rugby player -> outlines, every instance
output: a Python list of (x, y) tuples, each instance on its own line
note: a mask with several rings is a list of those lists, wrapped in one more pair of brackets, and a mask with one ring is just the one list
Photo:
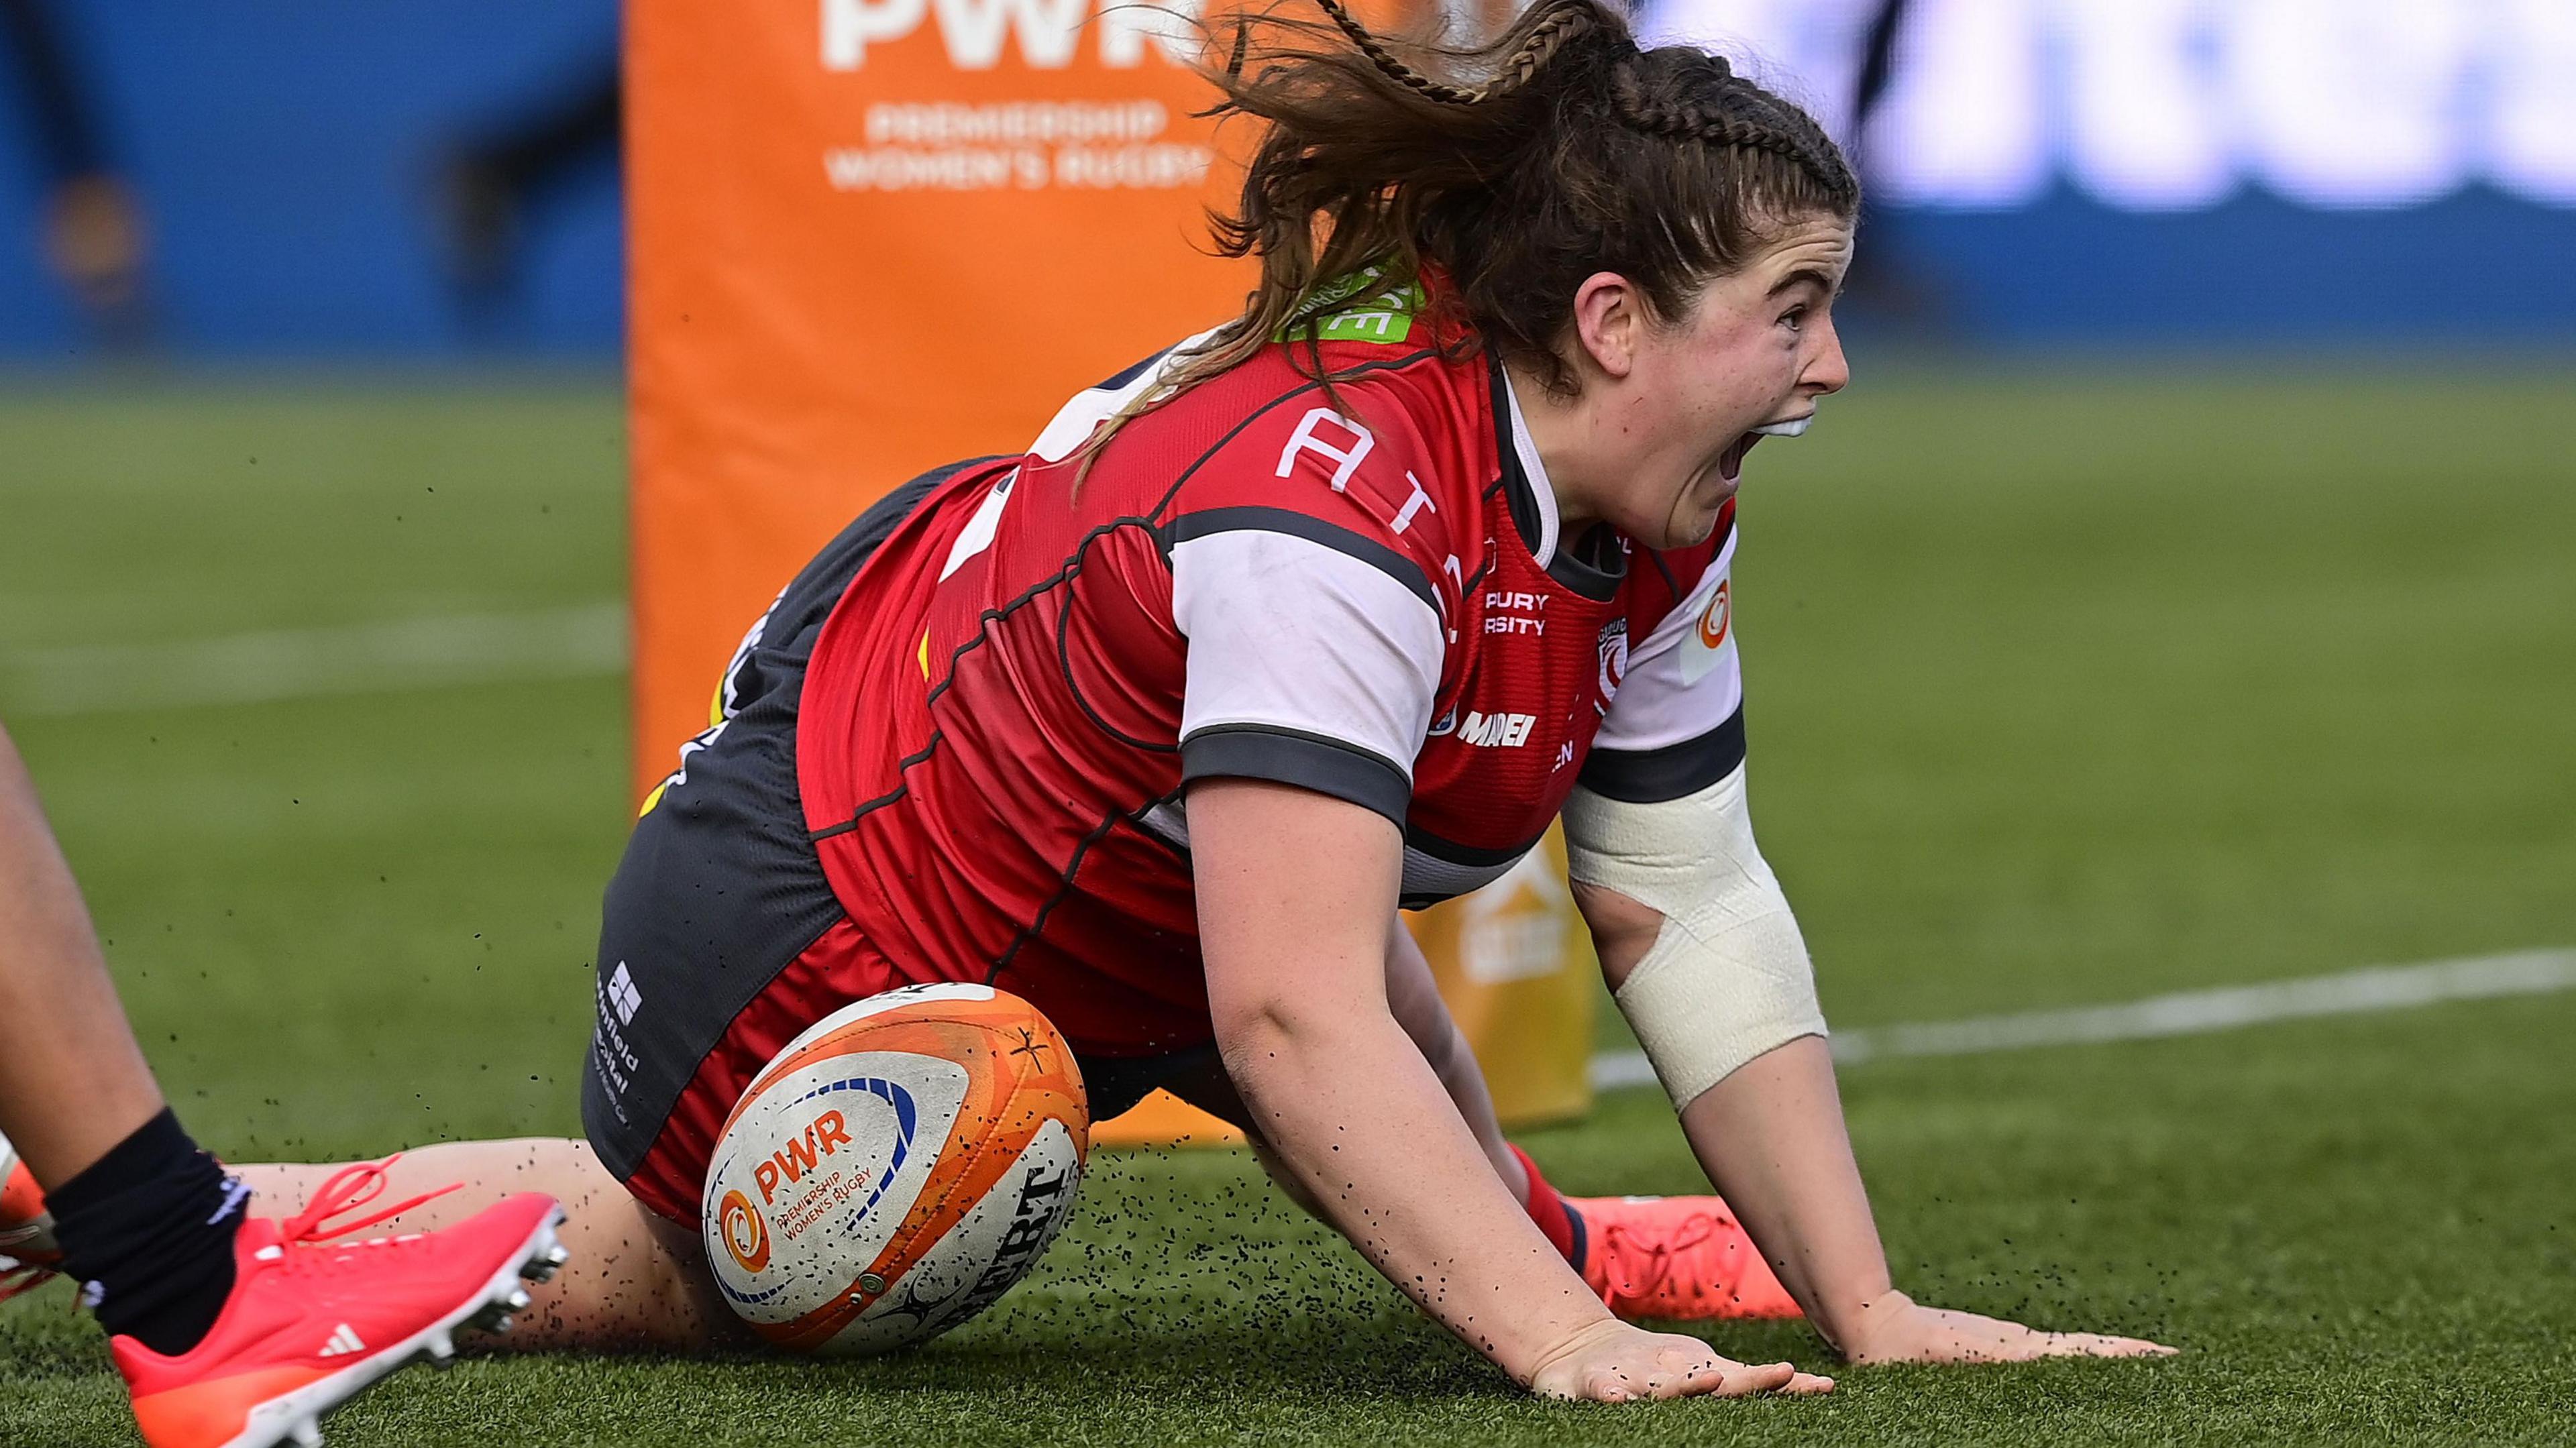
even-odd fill
[(81, 901), (11, 740), (0, 730), (0, 1005), (0, 1257), (0, 1300), (62, 1273), (86, 1284), (82, 1299), (106, 1329), (144, 1440), (154, 1448), (258, 1448), (315, 1432), (315, 1419), (394, 1369), (420, 1358), (449, 1356), (455, 1330), (469, 1324), (507, 1327), (507, 1312), (526, 1303), (518, 1278), (550, 1274), (562, 1261), (556, 1201), (536, 1192), (490, 1202), (442, 1230), (391, 1240), (343, 1240), (419, 1203), (405, 1201), (348, 1221), (385, 1192), (384, 1171), (370, 1163), (299, 1185), (304, 1209), (284, 1221), (250, 1217), (252, 1189), (198, 1148), (163, 1099), (124, 1016)]
[[(727, 1110), (785, 1042), (840, 1006), (911, 982), (989, 981), (1043, 1010), (1076, 1048), (1096, 1119), (1161, 1086), (1244, 1127), (1277, 1178), (1433, 1316), (1532, 1391), (1584, 1399), (1830, 1389), (1827, 1377), (1726, 1361), (1701, 1341), (1623, 1322), (1801, 1310), (1847, 1360), (1947, 1362), (2162, 1349), (1919, 1306), (1893, 1286), (1847, 1139), (1803, 942), (1746, 823), (1741, 679), (1730, 616), (1735, 497), (1745, 456), (1766, 433), (1799, 431), (1848, 377), (1830, 308), (1852, 252), (1858, 184), (1814, 121), (1694, 47), (1642, 50), (1601, 0), (1543, 0), (1486, 50), (1406, 60), (1326, 0), (1330, 24), (1246, 19), (1214, 83), (1265, 131), (1219, 245), (1261, 268), (1243, 314), (1075, 396), (1024, 453), (940, 467), (871, 507), (785, 587), (723, 674), (714, 719), (649, 799), (607, 896), (583, 1111), (590, 1140), (452, 1144), (415, 1152), (397, 1178), (476, 1183), (406, 1218), (432, 1224), (503, 1187), (541, 1188), (568, 1203), (578, 1258), (514, 1343), (695, 1347), (739, 1333), (699, 1255), (699, 1192)], [(1722, 1198), (1567, 1201), (1511, 1146), (1397, 913), (1495, 880), (1561, 816), (1603, 967)], [(292, 1196), (322, 1169), (267, 1166), (247, 1179)]]

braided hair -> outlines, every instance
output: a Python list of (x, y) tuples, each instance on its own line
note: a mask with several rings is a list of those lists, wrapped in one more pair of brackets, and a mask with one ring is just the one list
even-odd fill
[[(1337, 282), (1374, 267), (1373, 289), (1404, 285), (1435, 269), (1444, 280), (1437, 304), (1462, 312), (1474, 338), (1563, 391), (1574, 378), (1557, 352), (1579, 283), (1596, 272), (1614, 271), (1636, 284), (1657, 316), (1679, 319), (1707, 281), (1742, 267), (1785, 225), (1818, 215), (1850, 220), (1859, 210), (1859, 183), (1835, 143), (1804, 110), (1733, 72), (1726, 59), (1686, 45), (1642, 50), (1611, 0), (1538, 0), (1490, 44), (1468, 48), (1393, 41), (1365, 27), (1340, 0), (1317, 0), (1323, 21), (1270, 12), (1235, 16), (1225, 64), (1204, 70), (1223, 95), (1209, 115), (1250, 118), (1263, 126), (1235, 210), (1210, 218), (1219, 254), (1257, 259), (1261, 275), (1240, 316), (1179, 367), (1170, 387), (1131, 406), (1130, 415), (1247, 359), (1273, 339), (1307, 329), (1304, 355), (1324, 380), (1313, 324)], [(1092, 441), (1104, 447), (1124, 415)]]
[(1471, 105), (1503, 96), (1526, 85), (1564, 43), (1595, 31), (1600, 13), (1592, 4), (1556, 0), (1534, 7), (1516, 33), (1521, 37), (1495, 68), (1495, 78), (1483, 84), (1464, 88), (1437, 80), (1403, 61), (1382, 40), (1360, 23), (1341, 0), (1316, 0), (1332, 21), (1385, 76), (1429, 99), (1444, 104)]

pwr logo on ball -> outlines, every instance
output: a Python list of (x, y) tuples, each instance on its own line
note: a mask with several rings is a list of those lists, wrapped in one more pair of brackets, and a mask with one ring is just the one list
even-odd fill
[(815, 1169), (822, 1158), (832, 1155), (837, 1147), (847, 1145), (850, 1139), (843, 1113), (828, 1109), (815, 1118), (798, 1137), (792, 1139), (755, 1167), (754, 1174), (764, 1204), (771, 1202), (782, 1178), (789, 1184), (800, 1182), (804, 1174)]
[(989, 1305), (1030, 1270), (1068, 1218), (1087, 1151), (1088, 1113), (1072, 1052), (1040, 1013), (1007, 993), (963, 984), (908, 988), (852, 1004), (805, 1031), (764, 1069), (737, 1103), (713, 1152), (701, 1206), (708, 1260), (728, 1304), (766, 1338), (791, 1350), (835, 1355), (878, 1351), (931, 1337)]

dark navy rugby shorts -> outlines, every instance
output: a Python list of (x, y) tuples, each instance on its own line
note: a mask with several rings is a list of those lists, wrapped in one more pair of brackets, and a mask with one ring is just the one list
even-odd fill
[[(721, 696), (730, 712), (685, 750), (681, 769), (641, 815), (606, 893), (596, 975), (596, 1023), (581, 1090), (585, 1132), (606, 1166), (655, 1212), (694, 1227), (707, 1166), (727, 1116), (751, 1081), (795, 1035), (842, 1006), (913, 981), (849, 922), (826, 880), (801, 807), (796, 758), (797, 720), (806, 668), (823, 625), (861, 566), (935, 487), (972, 463), (961, 463), (915, 479), (872, 506), (819, 553), (783, 592), (730, 667)], [(1210, 1066), (1212, 1046), (1162, 1057), (1080, 1059), (1093, 1121), (1119, 1115), (1165, 1080)]]

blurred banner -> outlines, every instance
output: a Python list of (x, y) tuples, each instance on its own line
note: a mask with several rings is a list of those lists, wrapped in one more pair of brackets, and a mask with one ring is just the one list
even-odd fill
[[(2576, 7), (2565, 0), (1678, 0), (1648, 0), (1642, 23), (1657, 37), (1692, 40), (1742, 58), (1739, 69), (1804, 99), (1848, 142), (1858, 140), (1885, 203), (1939, 209), (2008, 210), (2041, 206), (2062, 186), (2118, 212), (2202, 212), (2258, 190), (2299, 206), (2329, 210), (2419, 207), (2477, 189), (2545, 207), (2576, 207)], [(1870, 32), (1892, 26), (1887, 90), (1863, 129), (1857, 125)]]
[[(1864, 330), (1964, 341), (2306, 343), (2379, 339), (2575, 342), (2576, 4), (2566, 0), (1642, 0), (1641, 27), (1650, 37), (1699, 43), (1735, 58), (1740, 70), (1808, 104), (1857, 156), (1871, 197), (1855, 300)], [(2465, 301), (2452, 277), (2471, 256), (2490, 305)]]
[[(709, 691), (748, 625), (809, 556), (877, 495), (942, 462), (1022, 447), (1071, 394), (1240, 308), (1248, 271), (1203, 255), (1204, 207), (1224, 201), (1233, 179), (1210, 125), (1190, 116), (1213, 97), (1185, 68), (1199, 40), (1167, 11), (1084, 0), (846, 0), (748, 10), (684, 0), (637, 0), (628, 11), (636, 786), (639, 798), (709, 722)], [(1423, 942), (1480, 1058), (1498, 1063), (1497, 1103), (1511, 1120), (1573, 1114), (1587, 1107), (1594, 970), (1563, 882), (1562, 846), (1551, 845), (1483, 894), (1421, 916)], [(1100, 1133), (1111, 1141), (1223, 1136), (1207, 1119), (1163, 1097)]]
[[(2569, 0), (1640, 0), (1647, 33), (1707, 42), (1813, 105), (1858, 152), (1874, 198), (1853, 312), (1858, 334), (1961, 343), (2279, 345), (2576, 340), (2576, 82), (2576, 4)], [(0, 28), (0, 358), (59, 361), (117, 347), (190, 356), (615, 357), (624, 292), (614, 158), (616, 11), (611, 0), (446, 0), (437, 6), (136, 5), (127, 0), (11, 0)], [(729, 64), (766, 45), (780, 93), (731, 95), (700, 117), (711, 145), (759, 115), (832, 97), (834, 126), (817, 126), (791, 164), (827, 195), (947, 191), (974, 179), (919, 155), (970, 146), (990, 169), (1032, 137), (1050, 169), (1059, 143), (1081, 148), (1045, 189), (1097, 202), (1186, 192), (1147, 171), (1186, 163), (1148, 112), (1118, 113), (1120, 99), (1179, 107), (1147, 78), (1171, 69), (1153, 27), (1097, 0), (758, 0), (678, 26), (647, 5), (635, 18), (639, 42), (679, 29)], [(870, 66), (918, 51), (993, 84), (952, 93), (983, 104), (1052, 97), (1077, 109), (1018, 116), (900, 109), (929, 96), (870, 89)], [(2471, 256), (2488, 302), (2465, 305), (2453, 277)]]

